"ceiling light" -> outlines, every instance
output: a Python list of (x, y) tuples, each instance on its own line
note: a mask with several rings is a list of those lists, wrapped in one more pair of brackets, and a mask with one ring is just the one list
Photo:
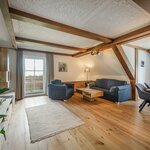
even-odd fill
[(91, 55), (96, 56), (97, 55), (99, 55), (103, 52), (98, 49), (94, 49), (91, 51)]

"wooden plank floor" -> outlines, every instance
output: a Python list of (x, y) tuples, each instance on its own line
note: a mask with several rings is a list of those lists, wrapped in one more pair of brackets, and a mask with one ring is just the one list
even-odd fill
[[(23, 100), (16, 103), (10, 124), (8, 129), (7, 136), (7, 140), (3, 146), (3, 150), (139, 150), (150, 149), (150, 107), (145, 108), (142, 113), (138, 113), (138, 103), (133, 101), (121, 103), (120, 105), (102, 99), (98, 99), (94, 102), (90, 102), (82, 100), (80, 95), (77, 94), (69, 100), (65, 102), (60, 102), (65, 106), (79, 116), (85, 123), (85, 124), (79, 127), (64, 132), (52, 137), (33, 144), (30, 143), (29, 129), (25, 111), (25, 108), (45, 104), (52, 102), (45, 96), (27, 98)], [(65, 122), (65, 115), (64, 120)]]

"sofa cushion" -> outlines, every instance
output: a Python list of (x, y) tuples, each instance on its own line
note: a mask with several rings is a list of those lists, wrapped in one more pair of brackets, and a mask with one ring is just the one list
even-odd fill
[(96, 79), (95, 84), (95, 86), (106, 89), (109, 89), (114, 86), (119, 86), (127, 84), (127, 82), (126, 81), (122, 81), (113, 79)]
[(50, 82), (53, 84), (63, 84), (60, 82), (62, 81), (57, 79)]
[(95, 87), (96, 86), (100, 88), (107, 88), (107, 85), (108, 79), (96, 79), (95, 83)]
[(128, 83), (126, 81), (122, 81), (111, 79), (109, 79), (107, 83), (107, 88), (110, 89), (111, 87), (124, 85)]
[(104, 94), (112, 95), (116, 95), (115, 94), (114, 92), (109, 90), (109, 89), (100, 88), (98, 87), (94, 86), (90, 88), (97, 90), (100, 90), (104, 92)]

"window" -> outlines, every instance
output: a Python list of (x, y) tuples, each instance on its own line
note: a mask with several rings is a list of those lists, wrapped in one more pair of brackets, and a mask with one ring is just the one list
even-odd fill
[(35, 95), (45, 93), (45, 68), (44, 70), (45, 66), (45, 59), (43, 58), (26, 57), (25, 57), (24, 60), (24, 89), (25, 96), (31, 95)]

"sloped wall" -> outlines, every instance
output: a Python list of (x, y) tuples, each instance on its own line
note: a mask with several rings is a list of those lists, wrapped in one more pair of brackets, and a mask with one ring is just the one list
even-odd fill
[(135, 49), (134, 48), (123, 45), (122, 46), (122, 47), (131, 65), (133, 69), (134, 71), (135, 69)]
[[(95, 56), (88, 55), (77, 58), (68, 57), (60, 56), (54, 56), (54, 78), (56, 79), (60, 79), (64, 81), (74, 81), (86, 80), (86, 74), (84, 71), (85, 67), (90, 67), (89, 79), (92, 80), (94, 80), (98, 78), (111, 78), (115, 79), (124, 80), (128, 81), (129, 80), (120, 63), (114, 53), (113, 50), (110, 49), (103, 52), (101, 55)], [(58, 69), (58, 62), (63, 62), (67, 63), (68, 67), (68, 72), (59, 72)]]

